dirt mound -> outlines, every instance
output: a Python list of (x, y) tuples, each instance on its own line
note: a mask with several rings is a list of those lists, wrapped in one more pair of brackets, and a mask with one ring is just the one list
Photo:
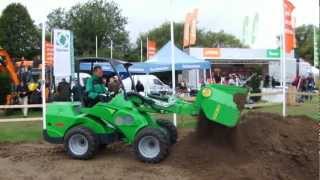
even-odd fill
[(199, 175), (199, 172), (203, 172), (201, 176), (205, 179), (216, 179), (214, 178), (230, 179), (317, 179), (317, 173), (318, 169), (317, 160), (317, 124), (313, 121), (305, 117), (289, 117), (285, 119), (277, 115), (266, 113), (249, 113), (242, 117), (241, 122), (237, 128), (233, 129), (229, 129), (219, 125), (210, 123), (204, 120), (199, 121), (196, 131), (190, 133), (173, 148), (174, 153), (170, 160), (180, 167), (187, 168), (194, 174)]
[(196, 130), (179, 130), (179, 142), (172, 147), (170, 156), (164, 161), (159, 164), (151, 165), (139, 162), (135, 158), (130, 146), (122, 144), (115, 144), (97, 155), (93, 160), (85, 161), (73, 160), (66, 156), (62, 146), (53, 145), (41, 142), (35, 143), (0, 143), (0, 179), (14, 180), (19, 179), (95, 179), (155, 179), (210, 180), (317, 180), (318, 144), (317, 123), (305, 117), (289, 117), (283, 120), (281, 116), (265, 113), (249, 113), (244, 116), (236, 129), (227, 129), (218, 125), (208, 124), (204, 121), (200, 121)]

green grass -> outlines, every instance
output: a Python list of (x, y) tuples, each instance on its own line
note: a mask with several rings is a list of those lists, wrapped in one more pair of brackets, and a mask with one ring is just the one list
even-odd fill
[[(314, 120), (319, 121), (319, 107), (318, 98), (315, 98), (311, 101), (313, 102), (305, 102), (305, 103), (294, 106), (287, 106), (287, 114), (293, 116), (299, 116), (304, 115)], [(271, 113), (282, 114), (282, 105), (277, 105), (273, 106), (258, 108), (251, 110), (246, 110), (249, 111), (269, 112)]]
[(43, 137), (41, 136), (42, 130), (42, 123), (39, 121), (35, 122), (12, 122), (0, 123), (0, 142), (11, 142), (30, 141), (37, 141), (41, 139)]
[[(10, 123), (0, 123), (0, 142), (7, 141), (11, 142), (30, 141), (37, 141), (42, 139), (41, 133), (43, 128), (41, 128), (42, 122), (12, 122)], [(288, 106), (288, 115), (305, 115), (315, 120), (319, 121), (318, 105), (316, 100), (310, 103), (306, 103), (296, 106)], [(196, 117), (188, 116), (178, 116), (178, 128), (194, 128), (196, 123)], [(251, 110), (245, 110), (244, 114), (252, 111), (268, 112), (281, 114), (282, 110), (282, 105), (278, 105), (274, 106), (253, 109)], [(153, 115), (154, 118), (159, 119), (167, 119), (171, 120), (173, 115)], [(42, 113), (35, 111), (33, 115), (38, 116)], [(9, 116), (12, 118), (13, 116)]]

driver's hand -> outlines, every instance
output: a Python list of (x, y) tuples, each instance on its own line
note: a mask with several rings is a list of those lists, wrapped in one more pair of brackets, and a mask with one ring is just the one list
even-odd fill
[(98, 99), (99, 97), (99, 101), (104, 102), (105, 102), (109, 101), (110, 97), (108, 94), (99, 94)]

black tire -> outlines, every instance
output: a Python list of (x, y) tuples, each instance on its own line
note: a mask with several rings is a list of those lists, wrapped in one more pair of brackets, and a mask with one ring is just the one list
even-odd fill
[[(96, 153), (98, 149), (99, 145), (98, 139), (96, 137), (92, 132), (91, 130), (85, 127), (79, 126), (78, 126), (69, 130), (65, 136), (64, 141), (64, 146), (65, 150), (67, 153), (71, 158), (84, 160), (91, 159)], [(79, 153), (75, 153), (71, 144), (71, 143), (76, 140), (72, 140), (77, 136), (80, 136), (86, 143), (83, 144), (87, 144), (87, 148), (84, 148), (83, 152)]]
[[(137, 158), (142, 161), (148, 163), (157, 163), (161, 161), (167, 157), (169, 153), (169, 150), (170, 144), (164, 132), (163, 133), (160, 129), (152, 128), (143, 128), (138, 134), (136, 137), (134, 144), (134, 151), (136, 155)], [(157, 143), (153, 143), (153, 145), (148, 144), (149, 148), (154, 149), (154, 146), (160, 152), (158, 152), (153, 155), (149, 156), (150, 157), (146, 156), (142, 148), (141, 147), (143, 143), (147, 138), (150, 138), (156, 142)]]
[(178, 132), (176, 127), (171, 121), (167, 120), (165, 120), (159, 119), (158, 121), (157, 119), (157, 124), (162, 127), (166, 129), (169, 134), (169, 136), (170, 144), (172, 145), (176, 143), (178, 138)]

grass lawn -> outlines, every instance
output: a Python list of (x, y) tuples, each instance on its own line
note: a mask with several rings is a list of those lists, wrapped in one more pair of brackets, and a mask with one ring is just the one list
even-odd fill
[(41, 136), (42, 130), (42, 124), (41, 120), (36, 122), (12, 122), (0, 123), (0, 142), (5, 142), (3, 141), (10, 142), (30, 141), (37, 141), (41, 139), (43, 137)]
[[(36, 122), (18, 122), (4, 123), (0, 123), (0, 142), (9, 141), (9, 142), (32, 141), (37, 141), (43, 139), (41, 134), (42, 130), (42, 123), (39, 121)], [(319, 121), (319, 107), (316, 100), (310, 103), (306, 103), (296, 106), (289, 106), (287, 111), (288, 115), (305, 115), (315, 120)], [(191, 128), (195, 127), (196, 121), (196, 117), (188, 116), (178, 116), (178, 128)], [(246, 109), (244, 113), (252, 111), (256, 111), (276, 113), (281, 114), (282, 110), (282, 105), (278, 105), (274, 106), (253, 109), (251, 110)], [(154, 118), (159, 119), (172, 119), (173, 115), (154, 115)], [(40, 116), (42, 111), (34, 111), (36, 112), (31, 112), (33, 116)], [(20, 115), (12, 115), (8, 117), (10, 118), (21, 116), (21, 114), (19, 110)], [(5, 116), (0, 116), (1, 119)]]

